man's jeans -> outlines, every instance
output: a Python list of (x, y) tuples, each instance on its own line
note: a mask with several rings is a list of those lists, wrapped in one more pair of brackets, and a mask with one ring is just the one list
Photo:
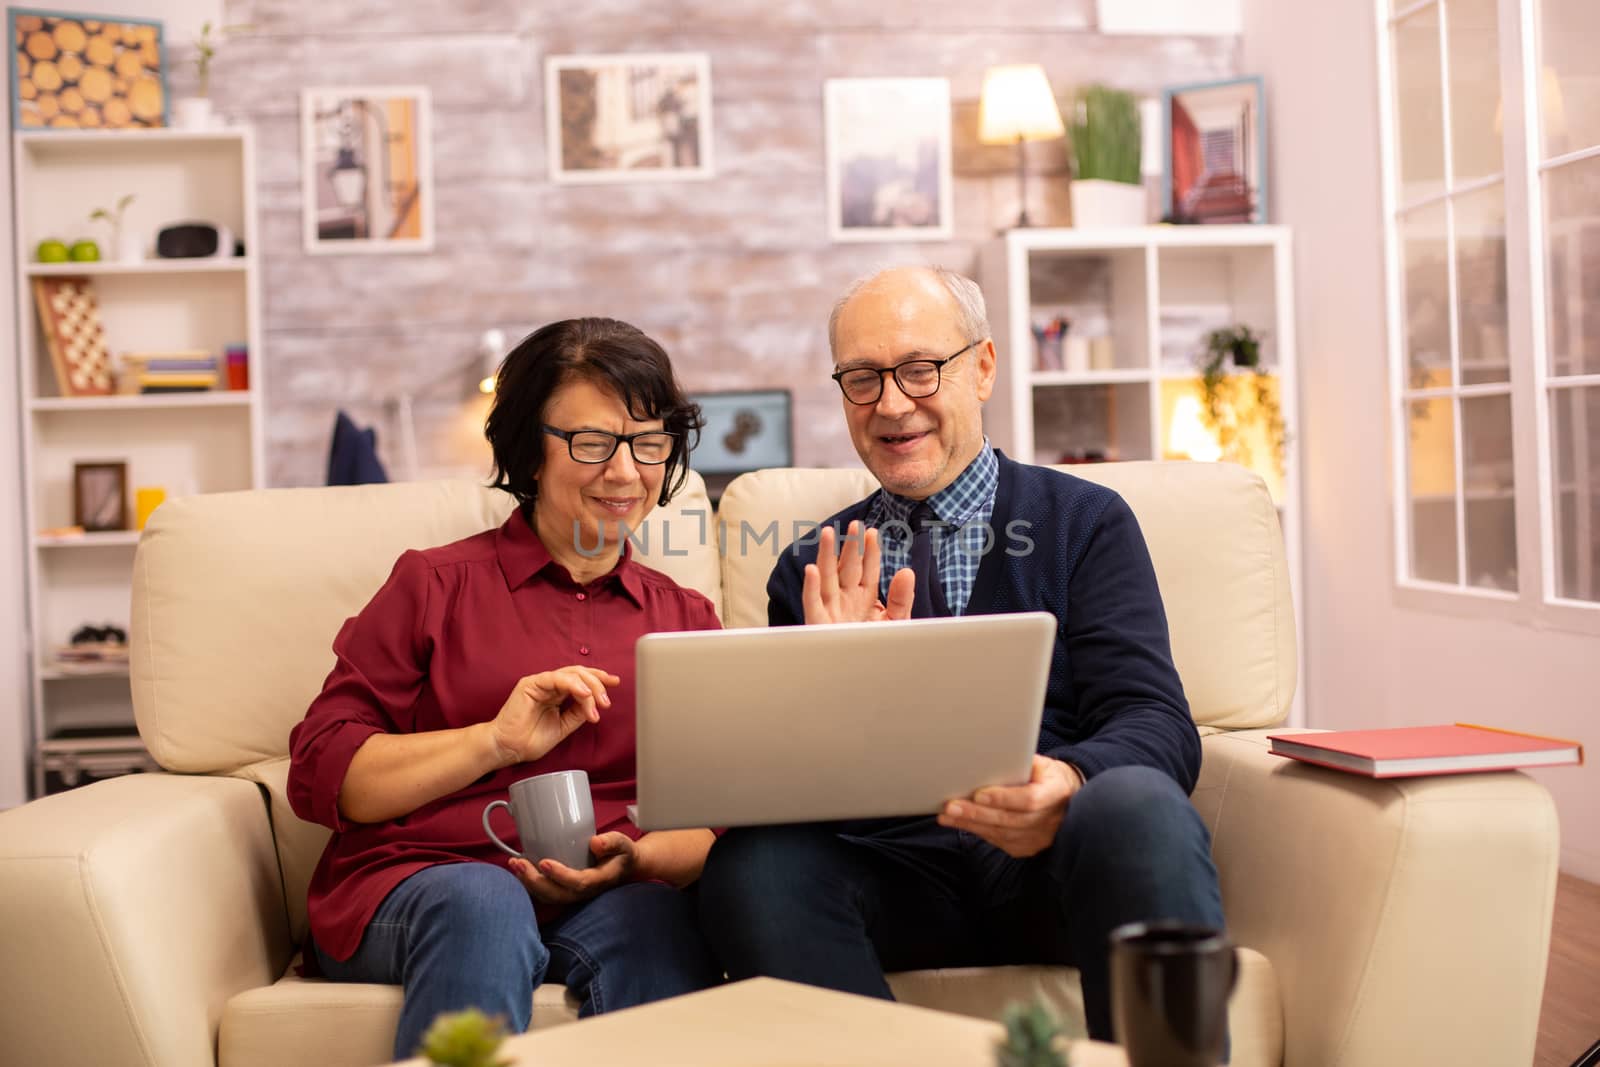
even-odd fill
[(883, 972), (937, 967), (1027, 963), (1067, 963), (1080, 968), (1090, 1037), (1112, 1040), (1107, 935), (1124, 922), (1170, 918), (1221, 927), (1224, 916), (1206, 828), (1184, 793), (1169, 777), (1146, 767), (1121, 767), (1097, 774), (1073, 797), (1052, 847), (1029, 859), (1014, 859), (973, 835), (922, 822), (897, 835), (840, 836), (841, 823), (732, 829), (714, 845), (698, 887), (703, 929), (731, 980), (767, 975), (883, 998), (892, 997)]
[(350, 960), (338, 961), (315, 949), (324, 975), (335, 980), (403, 985), (404, 1002), (393, 1049), (396, 1060), (415, 1055), (425, 1031), (438, 1013), (474, 1007), (503, 1016), (512, 1032), (523, 1032), (529, 1026), (533, 990), (547, 979), (563, 983), (579, 998), (581, 1017), (611, 1011), (708, 987), (721, 980), (695, 924), (693, 901), (687, 893), (661, 884), (636, 883), (620, 886), (568, 911), (541, 930), (527, 890), (509, 870), (485, 863), (465, 862), (429, 867), (407, 878), (384, 899)]

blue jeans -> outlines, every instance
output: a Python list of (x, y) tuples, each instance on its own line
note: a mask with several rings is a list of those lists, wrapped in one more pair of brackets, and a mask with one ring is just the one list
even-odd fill
[(1031, 858), (1015, 859), (979, 838), (923, 820), (857, 835), (842, 823), (732, 829), (714, 845), (699, 884), (699, 903), (705, 935), (731, 980), (766, 975), (887, 999), (892, 997), (884, 972), (926, 968), (1031, 963), (1072, 964), (1080, 969), (1089, 1035), (1112, 1041), (1108, 962), (1108, 933), (1125, 922), (1169, 918), (1221, 927), (1224, 918), (1207, 829), (1182, 790), (1166, 775), (1145, 767), (1120, 767), (1095, 775), (1071, 801), (1052, 847)]
[(479, 861), (428, 867), (405, 879), (383, 900), (349, 961), (334, 960), (312, 945), (324, 975), (335, 980), (403, 985), (404, 1002), (394, 1044), (395, 1059), (415, 1056), (423, 1034), (438, 1013), (474, 1007), (503, 1017), (514, 1034), (529, 1028), (533, 990), (547, 979), (563, 983), (579, 998), (581, 1017), (615, 1010), (709, 987), (722, 977), (697, 929), (690, 894), (661, 884), (635, 883), (620, 886), (566, 912), (540, 929), (528, 891), (509, 870)]

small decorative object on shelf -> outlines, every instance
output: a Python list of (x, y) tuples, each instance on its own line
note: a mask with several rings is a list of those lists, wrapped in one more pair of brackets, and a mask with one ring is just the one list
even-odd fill
[(135, 529), (143, 531), (152, 513), (166, 500), (166, 489), (159, 486), (140, 486), (134, 490), (135, 506)]
[(510, 1061), (496, 1058), (499, 1048), (506, 1036), (503, 1021), (499, 1016), (489, 1016), (477, 1008), (437, 1015), (423, 1036), (423, 1045), (419, 1051), (430, 1063), (446, 1067), (509, 1067)]
[(1070, 130), (1075, 176), (1070, 186), (1074, 226), (1080, 228), (1145, 225), (1146, 219), (1146, 196), (1141, 177), (1141, 131), (1138, 104), (1133, 94), (1096, 85), (1084, 88), (1075, 105)]
[(120, 531), (128, 528), (127, 497), (127, 465), (123, 462), (78, 462), (73, 466), (74, 502), (74, 523), (88, 532)]
[[(1275, 376), (1264, 371), (1261, 365), (1260, 338), (1246, 324), (1214, 329), (1206, 334), (1198, 361), (1201, 374), (1203, 413), (1208, 426), (1217, 434), (1224, 456), (1249, 466), (1250, 448), (1244, 432), (1249, 425), (1259, 425), (1273, 451), (1273, 461), (1279, 473), (1283, 472), (1286, 431), (1277, 395)], [(1251, 372), (1251, 394), (1246, 394), (1227, 368), (1230, 364), (1235, 370)]]
[(1056, 1042), (1065, 1036), (1061, 1022), (1037, 1000), (1026, 1006), (1014, 1003), (1005, 1008), (1003, 1020), (1006, 1030), (1006, 1038), (996, 1046), (996, 1067), (1070, 1067), (1069, 1057)]
[(1067, 367), (1064, 355), (1064, 349), (1071, 323), (1066, 317), (1056, 316), (1042, 323), (1035, 322), (1031, 327), (1035, 340), (1035, 369), (1043, 370), (1084, 369)]
[(137, 262), (143, 259), (144, 254), (142, 244), (135, 234), (124, 234), (122, 228), (124, 212), (135, 199), (134, 194), (126, 194), (119, 198), (114, 208), (96, 208), (89, 216), (90, 221), (104, 221), (109, 225), (111, 233), (110, 246), (115, 249), (119, 262)]
[(242, 391), (249, 389), (248, 356), (247, 346), (241, 344), (228, 344), (224, 349), (227, 389), (235, 391)]
[(88, 277), (42, 277), (33, 279), (35, 303), (61, 396), (91, 396), (110, 394), (112, 383), (109, 355), (93, 285)]

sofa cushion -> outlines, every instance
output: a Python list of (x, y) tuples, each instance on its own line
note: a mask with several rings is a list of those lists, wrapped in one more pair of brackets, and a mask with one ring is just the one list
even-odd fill
[[(286, 755), (289, 730), (301, 719), (334, 662), (330, 644), (340, 625), (371, 598), (404, 550), (444, 544), (500, 524), (513, 507), (510, 496), (469, 482), (428, 482), (196, 495), (167, 501), (153, 516), (138, 546), (134, 570), (130, 662), (133, 700), (141, 736), (155, 759), (170, 771), (228, 773), (249, 763)], [(687, 485), (667, 507), (655, 509), (636, 538), (641, 560), (720, 603), (720, 577), (714, 537), (705, 534), (711, 509), (700, 477), (691, 472)]]
[[(1275, 507), (1261, 477), (1233, 463), (1125, 462), (1057, 468), (1117, 490), (1138, 517), (1151, 553), (1168, 616), (1174, 657), (1197, 724), (1231, 729), (1276, 725), (1287, 713), (1296, 683), (1296, 638), (1285, 548)], [(753, 472), (736, 478), (725, 491), (718, 514), (723, 541), (724, 618), (728, 626), (766, 625), (766, 581), (778, 553), (816, 522), (872, 491), (876, 485), (865, 471), (783, 469)]]
[[(227, 1003), (219, 1030), (218, 1067), (275, 1067), (287, 1063), (314, 1063), (321, 1067), (359, 1067), (388, 1061), (401, 1006), (400, 987), (300, 979), (291, 972), (274, 985), (242, 992)], [(910, 1004), (981, 1018), (999, 1019), (1008, 1004), (1038, 998), (1069, 1021), (1077, 1034), (1084, 1030), (1078, 971), (1062, 967), (1019, 966), (915, 971), (889, 976), (897, 999)], [(1234, 1067), (1276, 1067), (1282, 1061), (1283, 1027), (1277, 980), (1269, 962), (1259, 954), (1243, 948), (1239, 983), (1230, 1007)], [(534, 992), (532, 1025), (536, 1029), (576, 1020), (576, 1001), (561, 986), (547, 983)]]

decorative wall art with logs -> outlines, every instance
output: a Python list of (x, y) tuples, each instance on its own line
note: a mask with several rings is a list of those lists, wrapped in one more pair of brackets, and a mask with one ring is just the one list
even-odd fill
[(162, 22), (118, 17), (108, 18), (14, 8), (7, 10), (12, 51), (12, 120), (14, 129), (85, 128), (135, 129), (167, 126), (167, 110)]

